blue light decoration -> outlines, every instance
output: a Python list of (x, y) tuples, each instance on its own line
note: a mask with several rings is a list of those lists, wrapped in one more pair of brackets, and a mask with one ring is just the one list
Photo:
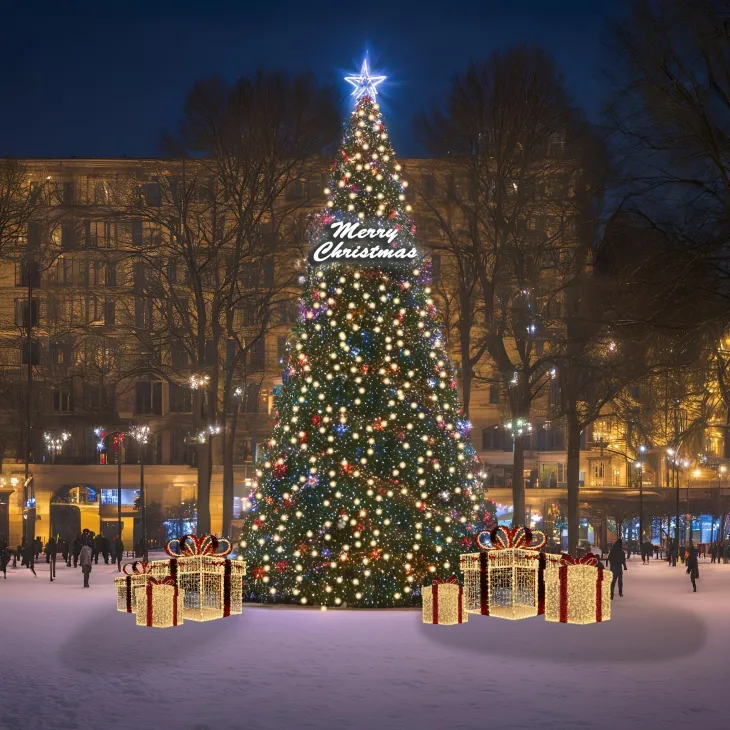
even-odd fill
[(343, 77), (346, 81), (355, 87), (352, 95), (357, 100), (364, 96), (368, 96), (375, 101), (377, 93), (376, 87), (381, 83), (386, 80), (387, 76), (371, 76), (369, 71), (367, 58), (364, 58), (360, 72), (358, 77), (354, 75)]

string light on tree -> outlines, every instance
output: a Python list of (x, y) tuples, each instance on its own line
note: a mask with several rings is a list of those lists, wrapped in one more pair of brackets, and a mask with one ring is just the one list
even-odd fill
[[(430, 288), (430, 263), (421, 255), (405, 195), (407, 186), (375, 97), (375, 87), (385, 79), (371, 76), (365, 63), (359, 75), (347, 78), (355, 87), (356, 105), (345, 125), (344, 135), (325, 193), (328, 207), (313, 219), (309, 234), (312, 248), (334, 229), (340, 249), (351, 252), (322, 262), (311, 260), (302, 282), (301, 312), (289, 339), (274, 428), (238, 545), (251, 571), (245, 587), (250, 600), (287, 602), (301, 605), (377, 607), (419, 605), (422, 584), (457, 573), (459, 552), (479, 531), (496, 524), (494, 504), (485, 499), (480, 465), (468, 438), (471, 426), (460, 412), (454, 376)], [(395, 249), (414, 252), (414, 258), (388, 256)]]

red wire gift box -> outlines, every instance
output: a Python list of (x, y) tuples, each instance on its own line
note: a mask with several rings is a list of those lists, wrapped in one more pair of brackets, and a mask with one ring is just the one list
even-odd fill
[(582, 625), (610, 620), (611, 607), (610, 592), (610, 579), (604, 575), (604, 570), (597, 566), (597, 558), (588, 552), (585, 556), (577, 559), (566, 554), (562, 555), (559, 565), (550, 567), (548, 573), (545, 617), (547, 621)]
[(423, 586), (422, 591), (422, 623), (444, 625), (454, 625), (468, 622), (468, 615), (464, 609), (463, 589), (456, 577), (444, 579), (435, 578), (430, 586)]
[(167, 541), (165, 551), (172, 557), (168, 560), (155, 562), (154, 564), (173, 564), (177, 587), (184, 592), (184, 618), (193, 621), (207, 621), (242, 613), (243, 576), (245, 575), (245, 563), (241, 560), (231, 560), (227, 558), (233, 548), (230, 541), (210, 535), (196, 536), (191, 534)]
[(149, 575), (144, 586), (136, 589), (136, 625), (141, 626), (165, 628), (181, 625), (184, 621), (183, 609), (184, 591), (180, 590), (172, 577), (158, 578)]
[(548, 565), (559, 563), (560, 557), (539, 551), (546, 541), (544, 534), (521, 526), (510, 528), (499, 526), (491, 531), (479, 533), (475, 539), (480, 552), (460, 555), (460, 567), (464, 575), (464, 592), (467, 612), (515, 620), (543, 614), (545, 610), (545, 590)]

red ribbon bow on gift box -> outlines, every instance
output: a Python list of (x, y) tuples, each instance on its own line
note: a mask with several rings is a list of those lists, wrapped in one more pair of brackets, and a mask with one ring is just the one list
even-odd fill
[(159, 578), (151, 577), (147, 579), (147, 584), (158, 585), (167, 585), (176, 586), (175, 579), (169, 576), (163, 578)]
[(127, 576), (136, 575), (148, 574), (152, 572), (152, 568), (151, 563), (142, 561), (134, 561), (134, 562), (123, 565), (123, 571)]
[(432, 584), (433, 586), (443, 584), (452, 584), (459, 585), (459, 581), (457, 577), (452, 576), (452, 577), (441, 579), (443, 578), (434, 578)]
[[(228, 555), (232, 550), (232, 544), (227, 538), (218, 538), (214, 535), (206, 534), (199, 537), (195, 535), (188, 534), (180, 538), (174, 538), (166, 542), (165, 549), (168, 554), (173, 557), (189, 557), (197, 555), (214, 555), (218, 557), (222, 557)], [(218, 551), (221, 546), (223, 547), (222, 551)]]
[(597, 557), (591, 553), (587, 553), (579, 558), (574, 558), (568, 554), (562, 554), (560, 564), (561, 566), (580, 565), (597, 566)]
[[(534, 531), (529, 528), (521, 526), (516, 526), (512, 528), (508, 528), (504, 526), (499, 526), (489, 531), (482, 531), (476, 536), (475, 541), (477, 545), (480, 549), (494, 549), (498, 550), (515, 548), (531, 550), (538, 550), (546, 544), (546, 536), (540, 531)], [(489, 542), (485, 544), (483, 536), (489, 537)], [(533, 542), (536, 538), (537, 542)]]

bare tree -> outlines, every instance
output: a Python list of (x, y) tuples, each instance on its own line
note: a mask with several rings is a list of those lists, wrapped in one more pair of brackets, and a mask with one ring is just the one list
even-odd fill
[(493, 53), (484, 63), (473, 65), (454, 82), (446, 112), (434, 111), (422, 124), (424, 140), (432, 154), (449, 157), (455, 174), (445, 182), (454, 188), (451, 198), (459, 212), (437, 217), (452, 252), (466, 251), (465, 263), (476, 275), (482, 343), (465, 360), (475, 365), (482, 353), (488, 354), (506, 392), (514, 445), (513, 487), (514, 523), (522, 523), (525, 514), (524, 451), (533, 401), (543, 395), (551, 377), (550, 343), (560, 325), (559, 307), (562, 303), (564, 283), (559, 268), (560, 257), (575, 244), (576, 187), (581, 183), (572, 145), (580, 120), (569, 101), (552, 59), (539, 49), (520, 47)]

